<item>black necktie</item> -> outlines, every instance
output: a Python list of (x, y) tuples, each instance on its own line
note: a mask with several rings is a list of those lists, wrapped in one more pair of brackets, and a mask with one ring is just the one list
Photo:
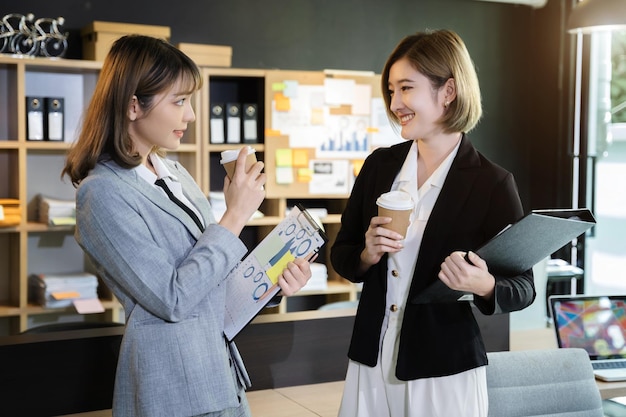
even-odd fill
[(155, 184), (161, 187), (165, 191), (169, 198), (189, 215), (199, 228), (202, 231), (204, 231), (204, 228), (201, 222), (194, 212), (185, 204), (176, 197), (168, 187), (163, 179), (156, 179)]

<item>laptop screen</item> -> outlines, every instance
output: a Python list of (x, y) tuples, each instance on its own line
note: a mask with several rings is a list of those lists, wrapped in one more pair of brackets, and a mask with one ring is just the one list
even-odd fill
[(559, 348), (581, 348), (586, 350), (592, 359), (626, 358), (626, 296), (551, 296), (550, 301), (552, 315)]

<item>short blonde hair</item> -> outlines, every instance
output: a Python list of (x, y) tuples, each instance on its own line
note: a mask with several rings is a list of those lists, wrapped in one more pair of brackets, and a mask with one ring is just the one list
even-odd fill
[(390, 109), (391, 98), (388, 86), (389, 80), (389, 72), (392, 65), (400, 59), (407, 59), (414, 68), (429, 79), (434, 90), (441, 88), (448, 79), (453, 79), (456, 87), (456, 98), (449, 106), (439, 122), (443, 126), (445, 133), (468, 132), (475, 127), (482, 115), (482, 108), (480, 88), (475, 68), (465, 45), (459, 35), (449, 30), (422, 31), (405, 37), (396, 47), (388, 58), (381, 75), (382, 94), (384, 98), (388, 115), (393, 123), (398, 124), (398, 120), (395, 114)]

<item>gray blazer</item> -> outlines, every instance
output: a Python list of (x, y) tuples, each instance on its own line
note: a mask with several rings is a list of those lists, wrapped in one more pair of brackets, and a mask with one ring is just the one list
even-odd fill
[(234, 345), (228, 346), (223, 335), (225, 292), (225, 276), (247, 252), (245, 245), (231, 232), (215, 223), (208, 201), (191, 176), (179, 163), (167, 160), (168, 169), (180, 180), (185, 195), (199, 210), (207, 227), (203, 234), (191, 219), (162, 193), (131, 170), (122, 168), (112, 161), (99, 162), (77, 189), (76, 238), (104, 281), (123, 305), (126, 316), (126, 328), (121, 347), (115, 382), (113, 416), (183, 417), (218, 411), (239, 405), (238, 394), (241, 387), (234, 378), (229, 362), (239, 365), (239, 381), (247, 381), (247, 374)]

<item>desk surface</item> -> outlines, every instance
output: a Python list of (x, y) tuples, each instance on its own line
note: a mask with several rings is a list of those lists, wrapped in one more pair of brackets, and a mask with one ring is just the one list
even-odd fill
[[(344, 381), (338, 381), (311, 385), (254, 391), (246, 393), (254, 416), (273, 416), (307, 417), (318, 416), (328, 417), (336, 416), (340, 401)], [(556, 348), (555, 336), (551, 328), (513, 331), (510, 336), (510, 350), (516, 350), (549, 349)], [(596, 381), (603, 399), (626, 396), (626, 382), (608, 382)], [(111, 417), (111, 410), (103, 410), (94, 412), (75, 414), (70, 417)]]
[[(542, 329), (519, 330), (510, 332), (510, 350), (516, 350), (548, 349), (557, 347), (556, 338), (553, 328), (540, 328)], [(626, 396), (626, 381), (614, 382), (607, 382), (596, 380), (600, 392), (603, 399), (606, 399)]]

